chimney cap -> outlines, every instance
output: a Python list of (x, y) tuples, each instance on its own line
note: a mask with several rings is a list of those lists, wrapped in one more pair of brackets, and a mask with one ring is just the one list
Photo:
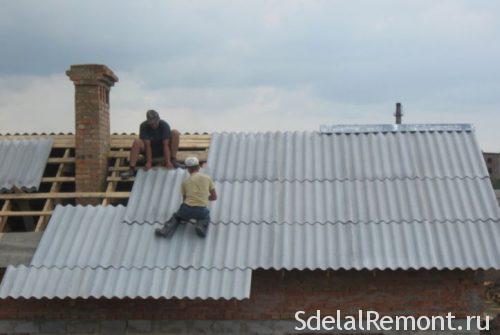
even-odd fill
[(105, 65), (99, 64), (77, 64), (75, 65), (71, 65), (70, 69), (66, 71), (66, 75), (77, 85), (88, 85), (105, 84), (110, 87), (114, 85), (114, 83), (119, 81), (118, 77), (114, 73), (114, 72)]

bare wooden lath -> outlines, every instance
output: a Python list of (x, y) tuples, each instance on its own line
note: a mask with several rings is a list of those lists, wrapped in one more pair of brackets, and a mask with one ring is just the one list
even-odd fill
[[(4, 194), (0, 194), (0, 233), (12, 230), (9, 223), (19, 224), (29, 219), (35, 222), (33, 229), (24, 224), (26, 231), (32, 230), (39, 232), (44, 230), (55, 206), (60, 203), (65, 204), (74, 204), (76, 198), (101, 198), (103, 205), (127, 202), (134, 179), (132, 178), (124, 180), (119, 177), (119, 172), (128, 169), (127, 161), (133, 141), (138, 136), (134, 134), (111, 134), (111, 140), (110, 151), (108, 155), (108, 169), (107, 188), (101, 192), (75, 192), (75, 158), (74, 154), (75, 134), (6, 134), (0, 136), (0, 140), (29, 139), (50, 136), (54, 141), (51, 153), (46, 166), (40, 189), (33, 193), (25, 193), (21, 192)], [(177, 160), (184, 160), (187, 156), (196, 155), (203, 163), (207, 159), (210, 140), (210, 134), (181, 134), (179, 149)]]

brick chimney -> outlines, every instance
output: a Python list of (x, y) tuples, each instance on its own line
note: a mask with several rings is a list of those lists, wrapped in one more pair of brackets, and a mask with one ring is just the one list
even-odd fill
[[(72, 65), (66, 73), (75, 86), (75, 161), (76, 192), (104, 192), (107, 173), (107, 157), (110, 145), (109, 97), (110, 89), (119, 79), (106, 65), (90, 64)], [(89, 199), (81, 198), (76, 201), (81, 204), (98, 204), (101, 199)]]
[(402, 116), (403, 116), (401, 103), (399, 102), (397, 102), (396, 105), (396, 111), (394, 115), (395, 115), (396, 120), (396, 124), (401, 124), (402, 122)]

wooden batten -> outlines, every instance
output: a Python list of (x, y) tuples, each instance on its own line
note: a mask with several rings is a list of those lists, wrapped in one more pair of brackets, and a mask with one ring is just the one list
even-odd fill
[[(10, 230), (7, 226), (9, 218), (21, 217), (26, 218), (33, 217), (35, 223), (34, 228), (35, 232), (42, 232), (47, 225), (55, 205), (62, 201), (71, 203), (77, 198), (102, 198), (102, 205), (108, 205), (128, 199), (133, 184), (134, 178), (124, 180), (119, 177), (119, 173), (128, 169), (127, 161), (133, 141), (139, 136), (133, 134), (111, 135), (107, 183), (107, 187), (104, 192), (71, 192), (62, 190), (75, 189), (70, 185), (75, 183), (74, 169), (75, 159), (74, 155), (75, 141), (75, 134), (46, 135), (42, 134), (25, 135), (0, 135), (0, 140), (18, 140), (50, 137), (54, 140), (53, 147), (53, 151), (47, 162), (50, 167), (52, 174), (43, 176), (41, 181), (44, 190), (50, 190), (42, 192), (26, 193), (19, 190), (17, 192), (0, 194), (0, 234)], [(201, 162), (206, 162), (211, 138), (211, 134), (181, 134), (179, 149), (177, 156), (178, 161), (182, 161), (189, 156), (196, 156)], [(43, 202), (43, 207), (39, 210), (33, 210), (27, 205), (28, 201)], [(63, 149), (64, 154), (60, 156)]]

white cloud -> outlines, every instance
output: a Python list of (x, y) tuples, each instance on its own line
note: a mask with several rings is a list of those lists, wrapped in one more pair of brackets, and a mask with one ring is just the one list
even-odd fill
[(66, 76), (62, 75), (34, 76), (27, 76), (23, 75), (19, 76), (0, 76), (0, 133), (15, 132), (74, 132), (74, 90), (73, 85)]

